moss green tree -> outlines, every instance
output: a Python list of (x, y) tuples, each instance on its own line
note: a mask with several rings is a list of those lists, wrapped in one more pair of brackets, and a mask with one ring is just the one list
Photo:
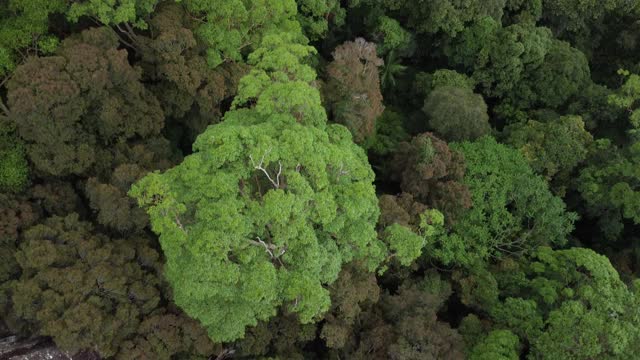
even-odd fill
[(457, 87), (444, 86), (437, 88), (430, 92), (424, 103), (423, 110), (427, 116), (429, 127), (433, 129), (439, 136), (448, 141), (455, 141), (474, 140), (490, 132), (489, 117), (487, 111), (487, 106), (482, 96), (478, 94), (474, 94), (470, 89)]

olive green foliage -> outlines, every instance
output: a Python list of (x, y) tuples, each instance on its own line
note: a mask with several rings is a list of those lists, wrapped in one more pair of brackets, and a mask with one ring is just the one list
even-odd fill
[(628, 133), (634, 141), (640, 140), (640, 111), (637, 101), (640, 100), (640, 76), (633, 74), (626, 70), (621, 69), (617, 71), (625, 80), (621, 87), (613, 93), (607, 96), (607, 103), (612, 106), (626, 112), (628, 116), (627, 134)]
[(499, 22), (490, 18), (486, 18), (464, 30), (458, 38), (445, 50), (451, 62), (465, 68), (468, 72), (473, 74), (474, 80), (483, 88), (483, 92), (492, 97), (510, 98), (516, 90), (521, 91), (518, 87), (524, 77), (531, 73), (542, 63), (552, 44), (552, 36), (549, 29), (526, 24), (515, 24), (502, 29)]
[(357, 38), (356, 40), (347, 42), (336, 48), (332, 55), (334, 59), (327, 67), (328, 80), (324, 91), (327, 105), (333, 115), (335, 122), (345, 125), (352, 132), (355, 142), (360, 144), (364, 142), (374, 134), (376, 128), (375, 121), (383, 113), (384, 109), (380, 87), (378, 68), (383, 65), (383, 61), (377, 57), (375, 44), (367, 42), (362, 38)]
[(165, 360), (186, 358), (191, 359), (207, 359), (213, 354), (221, 353), (220, 346), (212, 343), (204, 330), (196, 321), (181, 314), (165, 313), (157, 313), (146, 317), (142, 320), (133, 339), (125, 341), (121, 346), (116, 358), (124, 360), (128, 359), (147, 358), (151, 357), (160, 360)]
[[(529, 358), (550, 359), (633, 358), (639, 335), (636, 289), (629, 289), (621, 280), (607, 258), (588, 249), (574, 248), (567, 250), (553, 250), (547, 247), (540, 247), (529, 260), (519, 263), (507, 262), (493, 270), (498, 286), (494, 288), (495, 304), (483, 310), (488, 312), (495, 328), (508, 329), (519, 337), (520, 341), (530, 344)], [(506, 341), (513, 337), (504, 334)], [(486, 340), (474, 348), (482, 347)]]
[(124, 240), (112, 239), (94, 232), (90, 224), (79, 221), (77, 215), (70, 215), (64, 218), (58, 216), (47, 219), (44, 224), (34, 226), (26, 231), (16, 256), (23, 273), (13, 287), (12, 301), (15, 310), (21, 317), (37, 326), (40, 334), (53, 337), (58, 345), (73, 352), (85, 348), (95, 348), (103, 356), (115, 355), (119, 343), (135, 332), (141, 317), (150, 313), (160, 302), (157, 275), (144, 269), (145, 262), (156, 260), (158, 255), (141, 241), (137, 246)]
[(445, 86), (437, 88), (430, 92), (425, 102), (423, 110), (428, 118), (428, 124), (439, 136), (448, 141), (454, 141), (473, 140), (489, 133), (491, 129), (488, 120), (487, 107), (481, 95), (475, 94), (467, 88)]
[(492, 17), (498, 22), (502, 16), (506, 0), (472, 0), (464, 2), (452, 0), (435, 1), (421, 0), (417, 1), (407, 0), (351, 0), (352, 5), (364, 4), (372, 6), (379, 6), (389, 13), (396, 14), (400, 17), (407, 17), (406, 24), (420, 33), (437, 33), (441, 32), (453, 37), (464, 29), (465, 25), (486, 17)]
[(564, 104), (567, 100), (576, 95), (585, 87), (590, 83), (590, 72), (588, 63), (584, 54), (563, 41), (554, 40), (540, 68), (533, 73), (529, 82), (533, 92), (536, 96), (537, 100), (541, 105), (552, 108), (557, 108)]
[(521, 151), (534, 171), (549, 180), (555, 178), (565, 186), (569, 181), (573, 169), (586, 159), (589, 147), (593, 140), (592, 136), (585, 128), (581, 116), (567, 116), (545, 122), (540, 122), (532, 120), (525, 123), (514, 124), (505, 129), (506, 142)]
[(356, 264), (344, 266), (337, 279), (329, 288), (331, 295), (332, 306), (324, 318), (325, 322), (322, 326), (320, 336), (329, 348), (336, 349), (344, 348), (353, 338), (352, 334), (355, 332), (362, 313), (368, 309), (379, 300), (380, 292), (376, 277), (373, 273), (368, 272), (360, 266)]
[(297, 7), (295, 0), (231, 0), (222, 2), (206, 0), (177, 0), (183, 3), (188, 12), (194, 17), (200, 20), (196, 33), (207, 47), (207, 61), (210, 66), (215, 67), (227, 61), (241, 61), (244, 55), (260, 46), (263, 35), (280, 31), (298, 33), (301, 37), (300, 24), (296, 21)]
[(156, 99), (139, 81), (141, 75), (139, 70), (128, 64), (126, 51), (116, 49), (117, 41), (111, 32), (103, 28), (88, 30), (64, 41), (61, 45), (56, 56), (30, 59), (16, 70), (8, 85), (8, 104), (19, 135), (24, 140), (28, 156), (38, 171), (57, 176), (86, 173), (105, 161), (100, 158), (108, 154), (101, 154), (107, 149), (130, 138), (158, 135), (163, 126), (163, 113)]
[(356, 343), (350, 344), (337, 353), (340, 358), (359, 359), (383, 358), (396, 359), (410, 359), (414, 360), (423, 359), (464, 359), (462, 337), (446, 323), (438, 320), (437, 313), (442, 307), (445, 300), (452, 293), (449, 283), (443, 280), (435, 273), (429, 272), (423, 279), (403, 284), (394, 295), (386, 293), (382, 296), (378, 305), (363, 315), (359, 330), (361, 334)]
[(491, 97), (498, 97), (521, 108), (528, 108), (538, 104), (554, 108), (559, 107), (590, 83), (590, 73), (586, 57), (567, 43), (554, 39), (548, 28), (534, 26), (530, 23), (520, 23), (504, 27), (492, 19), (486, 18), (466, 29), (445, 51), (453, 64), (464, 67), (481, 87), (483, 93)]
[(16, 137), (13, 127), (6, 119), (0, 118), (0, 192), (19, 192), (27, 184), (29, 172), (28, 165), (25, 156), (24, 144)]
[(485, 137), (473, 142), (456, 143), (452, 146), (453, 150), (462, 152), (465, 158), (466, 168), (464, 182), (469, 188), (473, 203), (472, 208), (462, 216), (450, 233), (446, 237), (442, 237), (431, 255), (445, 264), (453, 263), (468, 266), (480, 261), (526, 253), (541, 244), (563, 245), (576, 217), (574, 213), (567, 213), (561, 199), (551, 194), (545, 181), (539, 176), (535, 175), (520, 152), (498, 143), (492, 137)]
[(600, 44), (603, 26), (608, 16), (620, 17), (638, 10), (638, 4), (632, 1), (616, 0), (552, 0), (548, 1), (544, 1), (543, 12), (544, 21), (549, 24), (556, 34), (560, 37), (569, 39), (587, 49), (594, 49)]
[(472, 90), (475, 85), (473, 80), (464, 74), (459, 73), (453, 70), (445, 69), (439, 69), (432, 73), (421, 72), (416, 74), (413, 87), (416, 93), (421, 95), (426, 99), (433, 90), (440, 87), (449, 87), (464, 88)]
[(222, 115), (222, 104), (236, 94), (239, 80), (247, 72), (245, 63), (228, 62), (213, 69), (208, 65), (202, 47), (194, 31), (196, 24), (183, 7), (176, 3), (168, 2), (160, 5), (149, 22), (151, 37), (137, 36), (141, 51), (144, 80), (154, 84), (148, 87), (159, 100), (165, 115), (168, 119), (167, 126), (173, 135), (179, 131), (186, 143), (181, 145), (190, 147), (196, 137), (209, 125), (219, 121)]
[[(281, 305), (298, 316), (301, 323), (309, 323), (330, 308), (329, 292), (322, 286), (336, 280), (342, 264), (354, 260), (362, 260), (370, 271), (376, 268), (386, 254), (384, 243), (377, 241), (374, 226), (379, 212), (372, 182), (373, 174), (363, 151), (354, 144), (348, 131), (340, 125), (327, 125), (318, 92), (309, 84), (314, 78), (314, 71), (299, 61), (311, 52), (307, 46), (295, 43), (295, 33), (266, 35), (262, 45), (248, 59), (256, 65), (241, 82), (235, 106), (251, 101), (256, 104), (250, 108), (238, 108), (226, 113), (223, 123), (209, 127), (194, 143), (194, 152), (179, 165), (163, 173), (150, 174), (132, 187), (131, 193), (149, 213), (153, 230), (160, 235), (160, 241), (167, 260), (165, 274), (172, 286), (176, 303), (205, 326), (213, 340), (228, 341), (243, 337), (246, 327), (271, 318)], [(298, 90), (308, 93), (310, 97), (286, 96)]]

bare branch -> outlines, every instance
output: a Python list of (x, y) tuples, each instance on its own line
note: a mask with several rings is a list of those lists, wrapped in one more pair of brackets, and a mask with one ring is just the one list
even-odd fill
[(256, 165), (253, 159), (252, 155), (249, 155), (250, 160), (255, 169), (259, 170), (263, 172), (274, 187), (274, 188), (278, 189), (280, 186), (280, 178), (282, 171), (282, 164), (279, 160), (279, 169), (275, 179), (275, 181), (268, 172), (263, 166), (264, 160), (266, 156), (270, 153), (271, 149), (269, 149), (263, 155), (259, 163), (259, 164)]
[(272, 250), (276, 250), (276, 246), (272, 244), (268, 244), (263, 241), (260, 237), (257, 237), (258, 241), (257, 242), (253, 240), (249, 240), (250, 243), (257, 246), (262, 246), (264, 247), (266, 252), (270, 255), (271, 258), (275, 258), (275, 257)]
[(186, 234), (189, 234), (183, 226), (179, 218), (177, 213), (174, 215), (177, 226)]
[(5, 115), (6, 117), (10, 117), (10, 111), (4, 103), (2, 99), (0, 97), (0, 108)]

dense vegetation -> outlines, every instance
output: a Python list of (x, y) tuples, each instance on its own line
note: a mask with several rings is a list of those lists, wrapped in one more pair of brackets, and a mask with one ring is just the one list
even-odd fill
[(112, 0), (11, 0), (0, 2), (0, 335), (45, 336), (66, 352), (91, 351), (105, 359), (462, 359), (487, 360), (536, 359), (633, 359), (640, 349), (640, 163), (640, 0)]

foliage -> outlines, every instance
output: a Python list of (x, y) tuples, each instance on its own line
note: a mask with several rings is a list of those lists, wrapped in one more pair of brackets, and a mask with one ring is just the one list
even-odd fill
[(423, 110), (428, 118), (429, 126), (439, 135), (447, 141), (453, 141), (474, 140), (490, 132), (489, 118), (487, 112), (487, 107), (481, 95), (475, 94), (470, 89), (455, 87), (446, 86), (437, 88), (430, 92), (425, 101)]
[(327, 72), (328, 78), (325, 93), (326, 102), (334, 117), (335, 122), (345, 125), (352, 133), (356, 143), (362, 143), (374, 134), (376, 120), (384, 111), (378, 71), (378, 67), (383, 66), (383, 61), (377, 57), (375, 44), (366, 42), (363, 38), (358, 38), (354, 41), (341, 44), (333, 53), (334, 61), (327, 66)]
[(340, 1), (336, 0), (297, 0), (298, 12), (297, 19), (307, 37), (312, 40), (318, 40), (325, 36), (329, 29), (330, 25), (339, 26), (344, 25), (346, 15), (346, 11), (340, 5)]
[(593, 140), (591, 134), (585, 129), (581, 116), (565, 116), (558, 119), (546, 122), (540, 122), (533, 120), (523, 123), (519, 123), (508, 126), (505, 130), (507, 143), (520, 150), (534, 171), (549, 180), (555, 178), (563, 184), (568, 184), (572, 172), (587, 156), (589, 147)]
[(145, 20), (154, 10), (160, 0), (113, 0), (109, 1), (95, 0), (88, 0), (80, 2), (72, 1), (67, 14), (68, 18), (74, 22), (78, 21), (81, 16), (90, 16), (96, 18), (102, 23), (108, 25), (115, 25), (123, 23), (130, 23), (134, 26), (141, 29), (146, 29), (148, 25)]
[(0, 0), (0, 335), (51, 340), (70, 356), (122, 359), (487, 359), (633, 359), (639, 352), (640, 194), (640, 10), (636, 0), (164, 0)]
[(400, 359), (464, 359), (462, 340), (461, 336), (447, 324), (438, 320), (436, 313), (440, 310), (444, 301), (451, 293), (451, 289), (448, 283), (440, 278), (437, 274), (430, 272), (423, 279), (402, 285), (395, 295), (386, 293), (382, 296), (379, 305), (363, 316), (361, 335), (356, 343), (344, 348), (340, 353), (340, 358), (361, 359), (379, 358)]
[(295, 19), (297, 12), (296, 2), (292, 0), (232, 0), (221, 2), (214, 2), (207, 0), (177, 0), (182, 2), (189, 13), (201, 21), (196, 32), (203, 43), (207, 45), (207, 62), (212, 68), (228, 61), (239, 61), (243, 60), (243, 55), (260, 46), (262, 37), (266, 34), (277, 32), (292, 32), (301, 34), (300, 25)]
[(623, 219), (628, 219), (637, 224), (640, 223), (640, 194), (637, 187), (640, 176), (638, 172), (640, 161), (640, 143), (637, 142), (627, 148), (620, 149), (613, 145), (607, 140), (598, 140), (592, 154), (588, 162), (588, 166), (581, 170), (577, 183), (577, 188), (587, 205), (587, 214), (598, 219), (599, 227), (608, 239), (613, 240), (619, 236), (624, 227)]
[[(507, 262), (493, 270), (498, 283), (499, 296), (504, 299), (491, 308), (487, 309), (496, 328), (508, 329), (532, 346), (528, 357), (544, 359), (572, 358), (576, 359), (593, 358), (631, 358), (639, 335), (637, 328), (638, 319), (636, 292), (623, 283), (607, 258), (588, 249), (574, 248), (566, 250), (553, 250), (547, 247), (541, 247), (533, 253), (531, 259), (520, 263)], [(569, 326), (573, 331), (567, 332)]]
[[(315, 75), (312, 69), (299, 62), (311, 52), (307, 46), (295, 43), (295, 34), (277, 34), (265, 36), (263, 44), (248, 59), (255, 67), (240, 83), (239, 95), (234, 99), (235, 109), (225, 114), (224, 122), (208, 128), (194, 143), (194, 152), (179, 165), (161, 174), (155, 172), (135, 184), (130, 192), (149, 213), (153, 230), (160, 235), (160, 241), (167, 259), (166, 276), (173, 288), (176, 303), (205, 326), (213, 340), (228, 341), (243, 337), (246, 327), (271, 318), (281, 305), (298, 316), (301, 323), (310, 323), (330, 308), (329, 294), (323, 286), (336, 280), (342, 264), (354, 260), (362, 260), (370, 271), (376, 268), (385, 255), (385, 245), (376, 239), (374, 227), (378, 214), (373, 185), (373, 175), (363, 151), (354, 144), (347, 130), (339, 125), (327, 125), (317, 92), (310, 84)], [(281, 96), (300, 89), (309, 94), (288, 98)], [(249, 108), (237, 108), (251, 100), (256, 106)]]
[(0, 117), (0, 192), (18, 192), (24, 188), (28, 181), (29, 170), (25, 155), (24, 145), (15, 135), (15, 133), (9, 123)]
[(518, 352), (518, 346), (519, 342), (518, 337), (508, 330), (494, 330), (487, 335), (482, 341), (473, 348), (469, 357), (472, 360), (515, 360), (519, 359)]
[(0, 78), (6, 77), (24, 60), (21, 51), (40, 53), (51, 53), (55, 47), (57, 39), (48, 33), (50, 15), (65, 12), (66, 0), (8, 0), (0, 3)]
[(465, 162), (462, 153), (450, 149), (447, 144), (430, 133), (426, 133), (415, 136), (410, 142), (400, 142), (391, 161), (390, 171), (399, 182), (403, 192), (410, 194), (418, 201), (429, 207), (437, 209), (443, 212), (448, 225), (452, 225), (462, 212), (471, 206), (471, 196), (469, 191), (462, 181), (465, 174)]
[(473, 80), (464, 74), (459, 73), (453, 70), (445, 69), (439, 69), (432, 73), (421, 72), (416, 75), (414, 82), (415, 91), (426, 99), (433, 90), (440, 87), (447, 87), (466, 88), (473, 90), (475, 85)]
[(452, 149), (463, 153), (467, 167), (464, 180), (470, 191), (473, 204), (472, 208), (460, 218), (448, 236), (441, 238), (431, 255), (445, 264), (471, 265), (479, 261), (527, 253), (540, 244), (551, 244), (557, 246), (565, 244), (567, 235), (573, 228), (573, 223), (576, 218), (575, 214), (566, 212), (563, 201), (549, 192), (548, 186), (542, 178), (535, 175), (524, 158), (518, 151), (499, 144), (492, 137), (485, 137), (473, 142), (465, 142), (452, 145)]
[(380, 38), (377, 50), (379, 54), (387, 54), (392, 51), (394, 51), (403, 53), (408, 51), (412, 45), (413, 37), (411, 33), (403, 28), (397, 20), (387, 16), (382, 16), (377, 19), (377, 23), (375, 29), (374, 36)]
[(371, 6), (381, 6), (386, 12), (397, 14), (400, 18), (405, 17), (408, 25), (419, 33), (436, 33), (441, 32), (453, 37), (465, 28), (466, 24), (476, 21), (485, 17), (492, 17), (498, 22), (502, 15), (506, 0), (492, 0), (488, 1), (474, 0), (463, 2), (452, 0), (435, 1), (421, 0), (417, 1), (407, 0), (351, 0), (352, 6), (362, 3)]
[(102, 162), (102, 152), (116, 144), (138, 136), (146, 137), (159, 134), (163, 126), (163, 115), (157, 100), (140, 82), (140, 71), (128, 64), (126, 50), (116, 50), (117, 41), (112, 33), (104, 29), (92, 29), (65, 40), (61, 45), (56, 56), (29, 59), (26, 63), (17, 68), (8, 85), (8, 103), (20, 137), (25, 141), (26, 152), (37, 171), (57, 176), (87, 173)]
[(137, 246), (124, 240), (112, 239), (94, 232), (90, 224), (79, 221), (77, 214), (64, 217), (53, 217), (27, 230), (15, 256), (22, 270), (22, 274), (13, 287), (12, 302), (17, 314), (37, 327), (39, 334), (53, 337), (58, 345), (73, 352), (86, 348), (95, 348), (103, 356), (115, 355), (120, 343), (135, 332), (142, 316), (147, 315), (156, 307), (160, 299), (158, 290), (159, 280), (155, 274), (144, 269), (144, 263), (158, 256), (141, 241)]

